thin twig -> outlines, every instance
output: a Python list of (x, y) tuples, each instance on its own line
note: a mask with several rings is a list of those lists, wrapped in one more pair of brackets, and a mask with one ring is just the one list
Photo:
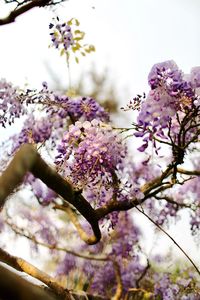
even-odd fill
[(171, 238), (173, 237), (168, 233), (158, 224), (150, 217), (143, 211), (137, 207), (134, 207), (147, 218), (158, 228), (173, 241), (173, 242), (187, 258), (196, 270), (199, 275), (200, 275), (200, 271), (196, 265), (193, 261), (183, 249), (174, 239), (175, 238)]

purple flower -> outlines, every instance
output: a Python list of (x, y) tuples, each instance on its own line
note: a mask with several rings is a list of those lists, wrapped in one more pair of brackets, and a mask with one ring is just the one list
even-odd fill
[(81, 98), (73, 101), (73, 111), (70, 113), (74, 114), (74, 115), (76, 119), (80, 119), (82, 116), (84, 120), (93, 121), (91, 120), (95, 119), (107, 122), (109, 119), (108, 113), (105, 112), (104, 108), (97, 103), (93, 98), (87, 97), (83, 97)]
[(74, 44), (73, 36), (71, 31), (71, 27), (66, 23), (58, 24), (54, 24), (50, 23), (49, 26), (50, 30), (52, 30), (50, 33), (52, 44), (56, 49), (60, 49), (60, 48), (66, 51)]
[(41, 180), (34, 178), (33, 177), (33, 181), (29, 184), (31, 184), (31, 187), (34, 194), (38, 199), (41, 203), (43, 205), (47, 205), (53, 201), (56, 197), (56, 193), (52, 190), (47, 187)]
[(56, 275), (61, 276), (61, 275), (65, 275), (69, 274), (69, 272), (75, 268), (76, 266), (77, 268), (76, 264), (75, 257), (72, 255), (68, 253), (66, 253), (63, 260), (62, 260), (58, 266), (56, 271)]
[(35, 119), (34, 115), (30, 115), (28, 119), (24, 122), (24, 125), (20, 133), (12, 137), (13, 145), (13, 147), (12, 152), (16, 151), (22, 144), (27, 143), (42, 143), (49, 139), (51, 135), (52, 131), (52, 126), (53, 126), (51, 122), (52, 121), (47, 118)]
[(4, 128), (7, 124), (11, 125), (11, 123), (14, 123), (15, 118), (18, 118), (26, 112), (25, 108), (22, 104), (22, 102), (20, 98), (20, 93), (18, 92), (18, 88), (13, 86), (13, 85), (5, 80), (6, 79), (1, 79), (0, 82), (0, 123)]
[(148, 76), (148, 82), (152, 89), (158, 88), (158, 87), (163, 85), (171, 87), (171, 92), (175, 92), (176, 90), (174, 84), (175, 86), (175, 83), (178, 88), (178, 84), (182, 82), (182, 73), (178, 68), (174, 61), (170, 60), (164, 62), (158, 63), (153, 66)]
[(191, 69), (190, 78), (191, 83), (193, 88), (199, 88), (200, 86), (200, 67), (195, 67)]
[(112, 127), (96, 120), (92, 120), (91, 122), (86, 121), (82, 123), (81, 122), (77, 122), (69, 127), (69, 131), (65, 133), (61, 144), (58, 149), (58, 155), (56, 161), (61, 167), (64, 162), (65, 168), (66, 171), (68, 166), (68, 175), (70, 175), (72, 182), (76, 185), (82, 185), (84, 186), (91, 182), (97, 182), (101, 178), (112, 178), (112, 173), (122, 161), (125, 156), (126, 148), (122, 141), (121, 137), (112, 130)]

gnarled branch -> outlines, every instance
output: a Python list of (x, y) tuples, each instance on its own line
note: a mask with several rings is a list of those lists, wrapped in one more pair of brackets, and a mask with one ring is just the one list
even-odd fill
[(25, 176), (29, 171), (36, 177), (42, 180), (47, 186), (53, 190), (59, 195), (66, 201), (74, 206), (80, 213), (90, 224), (96, 238), (93, 243), (96, 243), (101, 239), (101, 233), (99, 228), (98, 221), (95, 211), (82, 195), (78, 194), (74, 191), (72, 186), (42, 159), (33, 145), (29, 144), (23, 144), (20, 149), (15, 155), (13, 159), (7, 168), (2, 174), (0, 178), (0, 207), (4, 207), (3, 206), (8, 196), (13, 192), (16, 187), (22, 183)]

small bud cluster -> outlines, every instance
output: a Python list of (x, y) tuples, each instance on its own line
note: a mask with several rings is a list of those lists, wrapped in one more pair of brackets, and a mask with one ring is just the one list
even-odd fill
[(64, 49), (66, 52), (74, 43), (71, 27), (67, 23), (57, 24), (50, 23), (49, 27), (52, 31), (50, 33), (52, 44), (52, 46), (56, 48), (57, 49)]

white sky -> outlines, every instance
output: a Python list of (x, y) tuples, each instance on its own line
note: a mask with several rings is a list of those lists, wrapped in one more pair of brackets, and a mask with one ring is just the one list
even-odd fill
[[(79, 76), (81, 70), (87, 70), (91, 62), (95, 62), (99, 71), (108, 66), (112, 76), (122, 95), (119, 101), (125, 105), (136, 93), (140, 93), (148, 90), (147, 81), (148, 73), (153, 64), (164, 60), (173, 59), (184, 72), (189, 72), (192, 66), (200, 65), (200, 0), (70, 0), (65, 3), (57, 6), (54, 13), (48, 9), (35, 9), (17, 18), (15, 23), (0, 27), (0, 76), (21, 85), (27, 82), (33, 87), (40, 87), (40, 82), (51, 80), (49, 76), (44, 63), (48, 64), (62, 80), (62, 82), (67, 84), (67, 69), (63, 59), (59, 57), (57, 51), (48, 48), (49, 41), (50, 43), (48, 25), (56, 14), (64, 21), (74, 17), (78, 18), (81, 24), (80, 29), (86, 32), (86, 42), (94, 44), (96, 48), (96, 53), (82, 59), (80, 65), (72, 64), (71, 69), (73, 81)], [(191, 241), (184, 226), (179, 228), (179, 241), (186, 239), (185, 249), (191, 251)], [(0, 6), (1, 16), (3, 12), (2, 0), (0, 0)]]
[(83, 58), (78, 66), (72, 64), (71, 69), (73, 78), (76, 79), (81, 69), (87, 69), (90, 62), (94, 61), (100, 71), (107, 65), (119, 87), (128, 90), (128, 96), (130, 97), (147, 89), (147, 74), (154, 63), (170, 59), (174, 59), (184, 72), (189, 72), (190, 67), (200, 65), (200, 22), (199, 18), (200, 0), (102, 0), (69, 0), (55, 8), (55, 15), (47, 9), (35, 9), (18, 18), (16, 23), (0, 27), (0, 38), (1, 42), (0, 55), (1, 76), (21, 84), (26, 80), (32, 85), (39, 86), (41, 81), (49, 79), (44, 63), (48, 63), (55, 72), (67, 83), (67, 72), (64, 60), (60, 58), (56, 50), (48, 49), (49, 39), (48, 25), (54, 15), (63, 16), (62, 20), (67, 20), (73, 17), (78, 18), (81, 23), (80, 29), (86, 32), (86, 42), (94, 44), (96, 48), (96, 53), (87, 58)]

